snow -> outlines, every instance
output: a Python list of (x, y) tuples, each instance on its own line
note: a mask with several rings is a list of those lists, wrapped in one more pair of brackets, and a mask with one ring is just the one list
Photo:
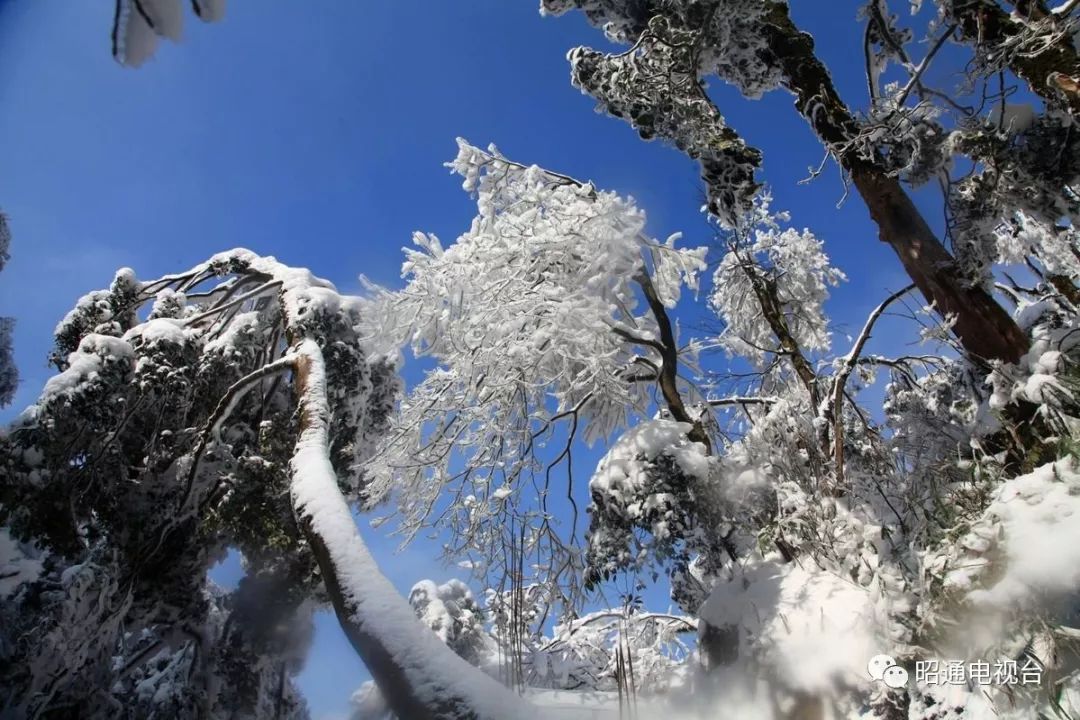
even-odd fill
[(804, 563), (785, 563), (775, 556), (753, 556), (726, 581), (717, 584), (699, 612), (700, 619), (715, 627), (738, 626), (740, 634), (740, 658), (747, 649), (775, 680), (789, 687), (810, 692), (826, 692), (836, 687), (840, 681), (850, 684), (866, 683), (866, 663), (886, 646), (874, 629), (874, 609), (871, 595), (867, 590), (833, 573), (819, 569), (809, 559)]
[[(491, 466), (514, 487), (534, 469), (530, 448), (540, 448), (560, 428), (573, 424), (587, 443), (605, 439), (624, 428), (631, 414), (645, 413), (654, 399), (648, 382), (628, 382), (629, 369), (662, 362), (652, 344), (660, 335), (655, 318), (645, 304), (639, 279), (651, 269), (653, 284), (663, 303), (675, 303), (684, 286), (695, 289), (706, 249), (679, 247), (677, 233), (660, 242), (646, 234), (646, 215), (633, 200), (557, 174), (511, 161), (492, 147), (485, 151), (459, 139), (457, 156), (449, 165), (476, 200), (477, 214), (466, 231), (451, 245), (428, 233), (415, 233), (402, 267), (406, 288), (379, 296), (384, 333), (410, 345), (415, 355), (433, 359), (438, 364), (406, 397), (369, 469), (372, 502), (392, 497), (400, 499), (401, 518), (410, 531), (423, 523), (451, 482), (461, 485), (461, 496), (475, 495), (480, 500), (465, 512), (444, 516), (445, 524), (466, 523), (479, 532), (488, 518), (536, 498), (471, 486), (472, 481), (489, 479)], [(451, 457), (481, 471), (470, 474), (470, 483), (458, 482), (463, 475), (445, 466)], [(453, 432), (441, 432), (447, 422), (455, 424)]]
[(121, 64), (133, 67), (139, 67), (155, 53), (157, 46), (157, 37), (152, 27), (136, 8), (135, 0), (118, 0), (115, 25), (113, 29), (114, 45), (114, 55)]
[(687, 251), (675, 250), (675, 242), (682, 238), (682, 233), (674, 233), (662, 244), (652, 245), (651, 250), (654, 266), (654, 283), (659, 297), (666, 307), (673, 308), (678, 303), (683, 285), (696, 292), (698, 288), (698, 274), (708, 267), (705, 259), (707, 248), (701, 247)]
[(647, 463), (662, 455), (670, 455), (686, 475), (706, 479), (709, 471), (709, 462), (703, 444), (688, 441), (687, 435), (692, 429), (691, 424), (667, 420), (653, 420), (641, 423), (624, 433), (601, 460), (590, 481), (590, 490), (608, 495), (638, 496), (649, 486)]
[(589, 692), (540, 689), (529, 689), (526, 694), (529, 701), (541, 709), (545, 718), (564, 718), (568, 720), (615, 720), (621, 717), (618, 693), (593, 691)]
[(1045, 322), (1060, 311), (1053, 301), (1047, 300), (1036, 303), (1024, 303), (1017, 308), (1016, 314), (1022, 326), (1028, 330), (1032, 340), (1030, 349), (1016, 364), (996, 367), (989, 377), (992, 393), (989, 399), (989, 408), (1000, 409), (1018, 401), (1026, 401), (1042, 406), (1042, 412), (1058, 411), (1076, 401), (1069, 384), (1067, 355), (1077, 344), (1076, 331), (1073, 326), (1056, 327), (1053, 321)]
[(225, 329), (203, 344), (204, 353), (226, 352), (235, 347), (239, 338), (244, 335), (256, 333), (260, 326), (260, 315), (258, 311), (238, 312)]
[(82, 339), (76, 352), (69, 355), (67, 369), (49, 379), (44, 387), (39, 404), (44, 403), (59, 395), (72, 392), (85, 382), (95, 379), (102, 372), (106, 360), (115, 359), (132, 361), (135, 353), (127, 342), (119, 338), (91, 333)]
[[(697, 62), (727, 64), (716, 51), (735, 45), (742, 49), (746, 42), (701, 44), (701, 36), (678, 21), (670, 21), (662, 13), (653, 16), (632, 51), (612, 55), (586, 47), (578, 47), (568, 53), (573, 84), (598, 101), (597, 110), (628, 120), (644, 139), (664, 138), (699, 162), (707, 188), (708, 209), (724, 226), (733, 227), (747, 210), (758, 187), (753, 176), (762, 159), (758, 150), (748, 147), (726, 123), (715, 104), (707, 96), (698, 74)], [(742, 3), (743, 7), (711, 13), (710, 18), (751, 18), (760, 12), (761, 4)], [(764, 89), (758, 82), (769, 84), (776, 79), (750, 78), (738, 71), (739, 78), (728, 76), (746, 92), (752, 94)], [(748, 70), (754, 76), (760, 68), (770, 68), (753, 55), (738, 53), (739, 63), (726, 68)], [(644, 13), (635, 13), (640, 17), (649, 17)], [(751, 42), (761, 42), (755, 35)]]
[(183, 23), (183, 15), (182, 0), (139, 0), (141, 7), (149, 17), (156, 32), (160, 35), (177, 42), (182, 35)]
[(1055, 398), (1060, 397), (1072, 399), (1072, 394), (1052, 375), (1044, 373), (1036, 373), (1029, 376), (1025, 381), (1023, 387), (1023, 395), (1032, 402), (1039, 403), (1053, 402)]
[[(118, 0), (113, 32), (114, 44), (114, 55), (118, 62), (129, 67), (139, 67), (153, 55), (157, 48), (157, 37), (163, 37), (179, 42), (183, 33), (183, 7), (188, 3), (184, 0)], [(199, 18), (208, 22), (220, 20), (224, 15), (225, 0), (191, 0), (192, 7)]]
[(326, 399), (326, 376), (321, 350), (313, 340), (304, 340), (295, 350), (305, 364), (307, 377), (300, 405), (305, 421), (292, 461), (291, 495), (298, 516), (311, 523), (313, 532), (324, 542), (337, 574), (352, 621), (387, 649), (416, 692), (420, 702), (435, 703), (456, 699), (474, 709), (479, 717), (497, 720), (533, 716), (533, 710), (509, 690), (456, 655), (431, 630), (418, 623), (412, 608), (380, 571), (359, 533), (349, 508), (341, 494), (328, 455), (329, 408)]
[[(589, 511), (593, 518), (589, 539), (590, 552), (599, 566), (606, 566), (613, 552), (625, 562), (630, 551), (615, 539), (627, 537), (624, 524), (645, 526), (656, 540), (666, 541), (674, 538), (686, 521), (682, 498), (675, 494), (688, 479), (698, 489), (708, 480), (713, 465), (704, 445), (688, 439), (687, 434), (692, 428), (691, 424), (662, 419), (642, 422), (624, 433), (600, 461), (589, 483), (591, 502)], [(676, 473), (671, 476), (661, 460), (666, 457), (674, 462)], [(610, 522), (620, 526), (617, 530), (607, 527)]]
[(823, 304), (829, 299), (829, 288), (838, 286), (847, 276), (831, 265), (822, 241), (806, 228), (801, 231), (781, 226), (790, 219), (787, 213), (771, 211), (771, 196), (764, 194), (755, 203), (753, 213), (753, 230), (743, 244), (733, 244), (714, 272), (712, 293), (708, 303), (726, 325), (718, 341), (728, 352), (748, 358), (760, 367), (766, 365), (770, 352), (779, 344), (755, 292), (752, 275), (769, 280), (773, 285), (790, 333), (803, 351), (827, 351), (832, 341)]
[(1028, 474), (1006, 481), (984, 515), (997, 529), (1000, 562), (993, 568), (996, 580), (990, 587), (971, 590), (967, 598), (976, 605), (1008, 609), (1052, 605), (1080, 591), (1080, 472), (1075, 458), (1067, 458), (1040, 467)]
[(421, 608), (423, 613), (419, 617), (426, 625), (434, 630), (442, 642), (446, 643), (451, 639), (450, 635), (453, 629), (453, 616), (443, 600), (444, 596), (448, 594), (450, 587), (441, 587), (431, 580), (423, 580), (413, 585), (410, 594), (410, 604), (414, 609)]
[[(1075, 225), (1071, 223), (1069, 227), (1062, 227), (1053, 222), (1047, 222), (1025, 212), (1018, 211), (993, 227), (992, 238), (996, 245), (997, 259), (1001, 263), (1023, 265), (1026, 259), (1033, 255), (1038, 256), (1048, 272), (1075, 277), (1080, 270), (1080, 260), (1073, 252), (1078, 237)], [(1046, 310), (1050, 302), (1034, 300), (1022, 295), (1021, 307), (1035, 305), (1018, 318), (1018, 323), (1027, 330), (1042, 312)]]
[(142, 342), (152, 345), (160, 343), (166, 343), (181, 346), (186, 342), (183, 322), (170, 318), (157, 318), (146, 322), (135, 327), (124, 336), (124, 341), (130, 341), (136, 338), (141, 338)]

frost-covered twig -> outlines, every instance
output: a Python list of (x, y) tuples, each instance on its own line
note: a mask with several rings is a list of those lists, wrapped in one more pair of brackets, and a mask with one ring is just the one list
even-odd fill
[(946, 41), (952, 36), (956, 29), (955, 23), (948, 26), (934, 43), (928, 53), (914, 70), (909, 81), (892, 102), (898, 107), (902, 106), (913, 89), (921, 85), (921, 80), (934, 58), (944, 45)]
[(833, 421), (833, 459), (837, 482), (842, 482), (844, 477), (843, 466), (844, 458), (843, 439), (843, 394), (848, 378), (855, 367), (863, 349), (870, 338), (874, 325), (888, 307), (916, 287), (912, 284), (890, 295), (871, 312), (848, 354), (842, 361), (831, 388), (831, 407), (828, 411)]

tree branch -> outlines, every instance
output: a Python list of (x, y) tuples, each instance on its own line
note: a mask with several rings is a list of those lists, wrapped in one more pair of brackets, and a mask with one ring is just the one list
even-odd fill
[(843, 469), (844, 458), (843, 445), (843, 428), (842, 405), (846, 383), (857, 362), (863, 349), (870, 338), (873, 327), (889, 305), (915, 288), (914, 284), (910, 284), (904, 288), (890, 295), (871, 312), (853, 346), (843, 362), (839, 371), (834, 379), (831, 390), (832, 403), (831, 410), (833, 425), (833, 454), (837, 482), (841, 482), (844, 476)]
[(421, 720), (472, 720), (533, 715), (530, 706), (503, 686), (461, 658), (417, 619), (411, 607), (379, 570), (363, 540), (341, 491), (329, 455), (330, 410), (326, 390), (326, 372), (321, 349), (313, 340), (293, 337), (300, 430), (291, 462), (290, 492), (294, 512), (319, 566), (338, 619), (347, 637), (370, 671), (397, 717)]
[(672, 417), (677, 421), (691, 424), (693, 429), (688, 435), (689, 439), (705, 444), (707, 454), (712, 452), (712, 444), (700, 420), (692, 417), (687, 410), (678, 388), (678, 348), (671, 320), (663, 303), (660, 299), (651, 278), (644, 271), (635, 278), (642, 289), (660, 332), (661, 339), (658, 349), (662, 360), (659, 370), (659, 385)]

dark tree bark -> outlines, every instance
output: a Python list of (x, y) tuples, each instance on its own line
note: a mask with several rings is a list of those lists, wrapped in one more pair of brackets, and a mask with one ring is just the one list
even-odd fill
[(692, 425), (692, 429), (688, 435), (689, 439), (704, 444), (707, 453), (712, 453), (712, 443), (699, 418), (691, 417), (678, 388), (678, 373), (679, 353), (671, 320), (649, 276), (643, 273), (638, 280), (660, 331), (660, 342), (655, 346), (661, 356), (661, 364), (658, 375), (658, 384), (673, 419)]
[(743, 270), (749, 279), (755, 295), (762, 309), (763, 316), (769, 325), (780, 346), (780, 352), (789, 359), (797, 376), (810, 395), (812, 407), (817, 408), (821, 400), (817, 382), (817, 375), (812, 365), (805, 355), (790, 329), (775, 282), (764, 276), (760, 269), (751, 263), (741, 265)]
[(955, 315), (956, 321), (953, 330), (965, 351), (975, 358), (1016, 362), (1028, 349), (1028, 340), (1019, 327), (990, 294), (980, 288), (966, 287), (960, 278), (953, 258), (933, 232), (897, 179), (888, 175), (883, 168), (845, 148), (845, 143), (858, 133), (858, 124), (837, 93), (827, 69), (816, 56), (812, 37), (794, 26), (785, 3), (773, 2), (764, 28), (769, 48), (781, 64), (786, 86), (796, 97), (796, 107), (825, 145), (834, 149), (841, 164), (850, 174), (853, 183), (879, 229), (879, 238), (894, 250), (914, 284), (942, 315)]
[[(778, 69), (781, 84), (795, 96), (797, 110), (846, 171), (878, 227), (880, 239), (892, 248), (917, 288), (942, 316), (955, 316), (953, 331), (966, 353), (976, 359), (1015, 362), (1028, 350), (1027, 337), (985, 289), (967, 286), (951, 256), (881, 158), (854, 142), (863, 129), (836, 91), (827, 68), (815, 54), (813, 38), (793, 24), (786, 1), (764, 0), (759, 30), (763, 44), (760, 61)], [(674, 7), (652, 0), (595, 3), (584, 0), (547, 0), (557, 13), (572, 5), (582, 8), (592, 23), (615, 29), (621, 38), (634, 45), (641, 57), (626, 54), (610, 55), (580, 48), (571, 54), (575, 84), (598, 99), (607, 112), (626, 119), (647, 138), (662, 136), (702, 164), (712, 211), (725, 221), (757, 186), (745, 176), (757, 167), (759, 154), (739, 140), (740, 152), (731, 156), (715, 156), (711, 170), (706, 155), (714, 146), (700, 138), (716, 138), (716, 142), (732, 147), (732, 132), (698, 82), (685, 82), (686, 71), (674, 72), (687, 58), (677, 54), (689, 48), (692, 63), (701, 51), (692, 44), (710, 40), (698, 33), (710, 13), (725, 10), (721, 3), (700, 3)], [(663, 52), (673, 57), (649, 58), (651, 52)], [(667, 88), (656, 81), (666, 75), (671, 83)], [(652, 83), (636, 89), (640, 76)], [(731, 199), (733, 208), (713, 207)]]
[(986, 291), (976, 287), (968, 287), (959, 279), (954, 260), (931, 230), (897, 180), (865, 166), (858, 166), (852, 170), (852, 180), (879, 228), (880, 238), (892, 247), (914, 284), (942, 315), (954, 315), (956, 320), (953, 331), (966, 351), (977, 359), (1016, 362), (1028, 349), (1028, 339), (1005, 310)]

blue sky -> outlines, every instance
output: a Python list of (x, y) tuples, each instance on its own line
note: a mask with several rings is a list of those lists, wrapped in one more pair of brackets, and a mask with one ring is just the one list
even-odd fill
[[(535, 0), (405, 3), (232, 1), (221, 24), (202, 26), (189, 13), (183, 44), (164, 44), (154, 59), (137, 72), (121, 68), (110, 58), (111, 3), (0, 0), (0, 207), (9, 215), (14, 237), (11, 262), (0, 276), (0, 314), (17, 318), (16, 355), (23, 377), (15, 403), (0, 419), (31, 402), (49, 374), (45, 361), (54, 324), (82, 293), (107, 285), (117, 267), (130, 266), (144, 279), (187, 267), (218, 251), (240, 245), (310, 269), (353, 291), (360, 272), (385, 285), (399, 284), (400, 250), (415, 229), (434, 232), (447, 243), (466, 228), (475, 208), (441, 164), (454, 155), (456, 135), (481, 145), (494, 142), (513, 159), (542, 165), (636, 197), (649, 214), (651, 231), (660, 237), (681, 229), (689, 245), (705, 243), (710, 231), (699, 211), (702, 194), (693, 162), (661, 144), (641, 142), (623, 122), (593, 113), (593, 102), (569, 85), (566, 51), (579, 44), (603, 45), (603, 38), (577, 15), (542, 19)], [(844, 190), (834, 169), (809, 185), (797, 184), (822, 158), (822, 150), (783, 92), (749, 103), (726, 87), (713, 89), (729, 122), (766, 154), (763, 177), (774, 187), (775, 207), (791, 209), (795, 225), (812, 227), (852, 281), (835, 293), (831, 308), (835, 320), (850, 331), (887, 292), (907, 283), (894, 256), (878, 239), (859, 199), (851, 196), (837, 209)], [(845, 98), (864, 104), (860, 29), (854, 24), (857, 0), (794, 3), (795, 19), (814, 34)], [(320, 617), (315, 647), (301, 681), (316, 718), (336, 718), (366, 674), (329, 616)], [(434, 548), (421, 545), (394, 556), (392, 542), (375, 536), (372, 541), (393, 581), (405, 591), (420, 577), (449, 577), (434, 561)], [(579, 457), (580, 473), (588, 475), (597, 454)]]

